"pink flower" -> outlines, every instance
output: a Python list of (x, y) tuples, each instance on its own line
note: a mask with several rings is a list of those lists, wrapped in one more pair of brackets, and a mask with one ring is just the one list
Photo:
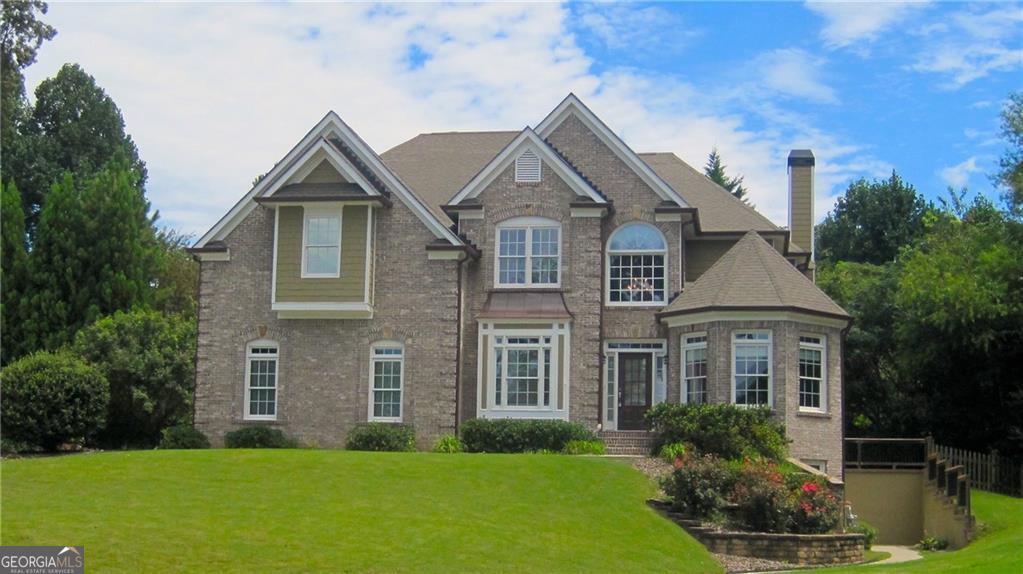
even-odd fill
[(819, 492), (820, 488), (817, 484), (813, 482), (807, 481), (802, 485), (802, 491), (807, 494), (815, 494)]

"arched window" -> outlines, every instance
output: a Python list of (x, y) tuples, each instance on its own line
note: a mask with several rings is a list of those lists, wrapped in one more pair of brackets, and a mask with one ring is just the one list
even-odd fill
[(661, 232), (649, 224), (636, 222), (623, 225), (612, 234), (608, 242), (607, 254), (608, 282), (608, 305), (663, 305), (666, 301), (666, 265), (667, 243)]
[(538, 217), (517, 217), (499, 223), (496, 230), (495, 287), (555, 287), (560, 285), (560, 259), (561, 245), (560, 224), (554, 220)]

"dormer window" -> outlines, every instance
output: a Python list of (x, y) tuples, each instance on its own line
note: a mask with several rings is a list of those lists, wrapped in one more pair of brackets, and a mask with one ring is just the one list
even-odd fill
[(499, 287), (555, 287), (560, 285), (560, 226), (557, 221), (536, 217), (518, 217), (503, 222), (497, 226), (497, 257), (495, 263), (495, 285)]
[(520, 154), (515, 162), (515, 181), (518, 183), (536, 183), (541, 181), (541, 162), (539, 157), (534, 151), (527, 149)]

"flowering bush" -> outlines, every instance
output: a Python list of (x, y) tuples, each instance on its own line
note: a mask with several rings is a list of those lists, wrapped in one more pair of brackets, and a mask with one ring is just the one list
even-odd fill
[(727, 498), (731, 491), (736, 479), (735, 473), (729, 464), (712, 455), (698, 456), (691, 455), (674, 458), (675, 471), (663, 481), (662, 488), (672, 499), (674, 509), (688, 514), (696, 518), (713, 518), (727, 502)]
[(840, 502), (819, 479), (813, 478), (804, 481), (795, 494), (793, 498), (791, 518), (791, 531), (800, 534), (814, 534), (825, 533), (833, 529), (839, 521), (841, 506)]
[(786, 488), (785, 479), (775, 463), (768, 461), (757, 461), (745, 460), (736, 482), (731, 499), (738, 505), (734, 520), (734, 525), (744, 530), (759, 532), (786, 532), (790, 521), (790, 491)]

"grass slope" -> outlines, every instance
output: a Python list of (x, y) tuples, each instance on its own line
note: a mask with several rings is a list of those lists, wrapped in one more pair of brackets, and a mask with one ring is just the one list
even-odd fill
[(598, 458), (533, 455), (458, 455), (367, 453), (321, 450), (210, 450), (121, 452), (2, 461), (2, 545), (85, 545), (88, 571), (139, 571), (532, 572), (575, 571), (649, 572), (717, 572), (721, 570), (702, 546), (648, 508), (643, 501), (654, 492), (648, 479), (619, 461)]
[(983, 524), (978, 537), (966, 547), (957, 551), (924, 553), (924, 559), (902, 564), (866, 566), (846, 568), (826, 569), (827, 574), (850, 572), (864, 574), (896, 572), (900, 573), (933, 572), (973, 572), (994, 574), (1023, 572), (1023, 500), (980, 491), (973, 491), (973, 511), (979, 523)]

